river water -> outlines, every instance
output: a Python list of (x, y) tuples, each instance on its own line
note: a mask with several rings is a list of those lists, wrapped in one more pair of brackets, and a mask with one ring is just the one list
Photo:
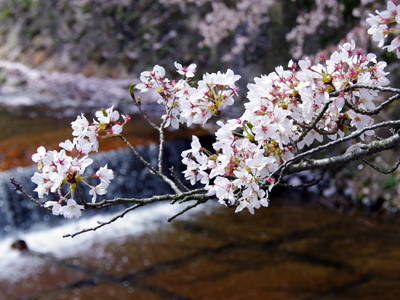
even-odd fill
[[(61, 236), (109, 219), (111, 215), (103, 215), (74, 222), (61, 227), (36, 229), (3, 239), (0, 243), (0, 299), (74, 299), (87, 300), (96, 298), (100, 300), (119, 299), (272, 299), (368, 299), (400, 299), (400, 223), (398, 219), (385, 218), (372, 219), (359, 213), (341, 215), (315, 204), (311, 205), (292, 195), (290, 197), (272, 197), (270, 207), (258, 210), (254, 216), (245, 211), (238, 214), (215, 203), (209, 203), (185, 216), (170, 223), (165, 222), (166, 217), (176, 212), (177, 208), (168, 204), (161, 204), (133, 212), (117, 222), (98, 231), (85, 234), (72, 239), (62, 239)], [(31, 252), (21, 252), (10, 249), (11, 242), (16, 238), (25, 240)]]
[[(0, 239), (0, 299), (220, 299), (400, 299), (400, 221), (384, 215), (374, 219), (359, 212), (340, 214), (316, 204), (309, 204), (303, 196), (286, 192), (272, 197), (270, 207), (259, 210), (252, 217), (247, 211), (238, 214), (211, 201), (170, 224), (164, 220), (183, 208), (166, 203), (143, 208), (129, 214), (112, 225), (74, 238), (63, 239), (62, 236), (110, 219), (114, 214), (100, 214), (56, 227), (39, 223), (30, 225), (29, 229), (14, 231)], [(71, 137), (70, 123), (75, 117), (65, 115), (57, 109), (50, 112), (46, 106), (13, 106), (0, 109), (0, 169), (5, 170), (30, 165), (30, 157), (40, 145), (56, 149), (59, 142)], [(157, 138), (151, 128), (144, 123), (140, 117), (134, 116), (132, 123), (123, 130), (133, 144), (156, 142)], [(28, 244), (29, 251), (17, 251), (9, 246), (19, 238)], [(122, 143), (117, 139), (103, 143), (102, 149), (109, 150), (122, 147)], [(168, 132), (168, 138), (173, 139), (203, 132), (186, 130), (180, 137), (176, 132)]]

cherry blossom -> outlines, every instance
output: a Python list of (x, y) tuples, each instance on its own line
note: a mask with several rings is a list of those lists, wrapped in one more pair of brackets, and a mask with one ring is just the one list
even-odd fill
[[(72, 142), (68, 139), (60, 143), (61, 151), (53, 150), (48, 152), (42, 145), (37, 149), (37, 153), (32, 155), (32, 160), (38, 164), (38, 172), (35, 172), (31, 179), (37, 186), (35, 190), (38, 194), (39, 199), (50, 193), (55, 193), (60, 197), (60, 201), (47, 201), (44, 207), (52, 207), (53, 214), (58, 215), (62, 214), (67, 218), (80, 217), (83, 206), (79, 205), (72, 199), (66, 200), (66, 195), (62, 195), (60, 188), (64, 185), (70, 186), (67, 194), (73, 196), (77, 183), (84, 182), (84, 178), (94, 177), (99, 179), (100, 183), (89, 190), (89, 195), (92, 195), (92, 204), (96, 201), (98, 195), (103, 195), (107, 193), (107, 189), (112, 179), (114, 178), (113, 171), (107, 168), (107, 165), (101, 168), (94, 174), (88, 176), (84, 176), (85, 169), (93, 163), (93, 159), (89, 158), (89, 153), (98, 150), (99, 140), (102, 138), (118, 135), (122, 132), (124, 125), (130, 120), (130, 116), (123, 116), (123, 123), (119, 122), (120, 114), (112, 107), (95, 112), (97, 119), (93, 120), (93, 123), (89, 123), (83, 114), (79, 115), (75, 121), (71, 122), (71, 126), (73, 130), (72, 134), (74, 138)], [(62, 206), (63, 202), (66, 202), (67, 206)]]
[(46, 149), (42, 146), (41, 146), (37, 148), (37, 153), (33, 154), (32, 157), (32, 161), (36, 162), (37, 163), (43, 159), (45, 157), (46, 153)]
[(52, 207), (52, 211), (53, 215), (59, 215), (63, 214), (61, 210), (62, 206), (56, 201), (47, 201), (44, 205), (44, 207)]
[[(396, 5), (395, 1), (387, 1), (387, 10), (381, 11), (383, 12), (376, 11), (376, 14), (370, 14), (366, 20), (371, 27), (368, 30), (368, 34), (372, 35), (374, 41), (378, 41), (378, 47), (386, 49), (390, 52), (395, 52), (400, 59), (400, 52), (398, 49), (400, 46), (400, 41), (398, 35), (394, 38), (389, 46), (384, 46), (385, 39), (389, 34), (393, 33), (397, 34), (399, 31), (396, 25), (400, 24), (400, 5)], [(391, 24), (396, 23), (395, 26)]]
[(96, 173), (96, 175), (100, 180), (102, 182), (107, 185), (110, 184), (110, 180), (114, 178), (114, 176), (113, 171), (107, 168), (107, 165), (104, 165), (106, 166), (100, 168)]
[(67, 205), (62, 207), (61, 207), (60, 211), (63, 215), (65, 218), (70, 219), (74, 218), (74, 217), (78, 219), (81, 215), (81, 210), (85, 209), (84, 208), (82, 205), (78, 205), (73, 199), (69, 199), (68, 201), (67, 199)]
[[(249, 102), (244, 105), (246, 109), (241, 118), (216, 122), (220, 127), (215, 133), (216, 141), (212, 146), (218, 153), (206, 156), (202, 154), (201, 159), (183, 158), (182, 162), (188, 166), (183, 175), (193, 184), (202, 179), (210, 195), (215, 195), (221, 204), (237, 206), (237, 212), (247, 207), (252, 214), (255, 208), (268, 204), (268, 194), (259, 188), (260, 181), (269, 185), (268, 191), (273, 188), (274, 182), (269, 176), (283, 163), (294, 156), (294, 143), (299, 150), (316, 142), (323, 143), (323, 133), (334, 139), (349, 133), (352, 127), (357, 130), (373, 125), (373, 118), (355, 112), (351, 109), (346, 111), (345, 100), (357, 109), (370, 110), (375, 108), (376, 90), (360, 89), (331, 97), (330, 93), (355, 84), (362, 84), (372, 86), (380, 86), (388, 84), (387, 74), (384, 70), (386, 63), (377, 61), (375, 54), (364, 54), (356, 48), (355, 42), (351, 41), (340, 46), (328, 59), (323, 57), (321, 63), (313, 66), (308, 59), (298, 61), (299, 70), (294, 62), (290, 60), (287, 71), (281, 66), (276, 68), (274, 72), (255, 79), (255, 83), (249, 84), (247, 97)], [(198, 86), (210, 85), (215, 82), (230, 85), (237, 79), (229, 70), (227, 73), (206, 74)], [(201, 147), (197, 140), (193, 139), (191, 155), (195, 155)], [(361, 135), (361, 139), (375, 133), (370, 130)], [(351, 120), (345, 126), (341, 125), (345, 119)], [(315, 129), (305, 130), (315, 122)], [(315, 121), (317, 116), (322, 113), (319, 122)]]
[[(269, 206), (269, 193), (281, 178), (275, 174), (283, 164), (290, 162), (295, 156), (313, 146), (323, 144), (327, 139), (336, 140), (360, 130), (367, 130), (351, 140), (352, 144), (347, 153), (362, 149), (362, 143), (375, 135), (374, 130), (368, 130), (374, 123), (373, 115), (379, 105), (378, 90), (389, 84), (386, 62), (378, 61), (376, 55), (371, 53), (365, 54), (352, 40), (343, 44), (329, 56), (321, 55), (319, 63), (313, 64), (309, 58), (288, 62), (287, 67), (277, 66), (273, 72), (254, 78), (254, 82), (247, 85), (247, 97), (242, 116), (229, 120), (224, 114), (226, 108), (234, 103), (238, 88), (236, 83), (241, 77), (229, 69), (224, 72), (206, 73), (195, 83), (192, 79), (197, 71), (195, 63), (185, 67), (178, 62), (174, 63), (177, 73), (183, 76), (178, 80), (167, 78), (164, 67), (156, 64), (151, 71), (145, 71), (140, 74), (141, 82), (134, 87), (142, 93), (152, 89), (158, 93), (157, 101), (164, 109), (160, 124), (152, 126), (160, 132), (160, 148), (164, 130), (170, 126), (177, 128), (182, 124), (189, 126), (196, 124), (204, 125), (212, 118), (216, 119), (215, 141), (211, 150), (204, 149), (196, 135), (192, 137), (191, 148), (182, 152), (182, 162), (187, 168), (182, 172), (191, 185), (203, 184), (208, 196), (217, 198), (220, 204), (236, 208), (236, 213), (246, 208), (251, 214), (262, 206)], [(82, 113), (71, 123), (73, 139), (60, 143), (61, 150), (46, 151), (45, 147), (39, 147), (31, 159), (38, 164), (38, 170), (31, 179), (37, 186), (36, 191), (41, 199), (50, 192), (55, 193), (61, 198), (56, 202), (47, 201), (45, 205), (52, 208), (53, 214), (63, 214), (65, 218), (79, 217), (84, 206), (76, 203), (73, 197), (78, 185), (83, 182), (90, 188), (89, 193), (92, 197), (92, 204), (96, 204), (98, 195), (105, 195), (115, 173), (106, 165), (91, 175), (84, 175), (84, 171), (93, 161), (89, 156), (91, 152), (99, 150), (99, 141), (104, 138), (120, 135), (130, 117), (122, 115), (122, 122), (119, 113), (112, 107), (95, 112), (96, 119), (90, 123)], [(367, 20), (371, 27), (368, 32), (380, 46), (399, 54), (400, 39), (396, 36), (387, 47), (383, 45), (387, 36), (399, 33), (392, 24), (400, 21), (400, 6), (389, 0), (386, 10), (369, 16)], [(159, 158), (159, 171), (149, 166), (153, 173), (162, 178), (162, 159)], [(85, 182), (85, 178), (94, 178), (100, 181), (96, 186)], [(69, 186), (68, 194), (62, 195), (60, 187)], [(131, 92), (133, 99), (140, 110), (140, 101)]]
[(93, 196), (92, 199), (92, 203), (95, 203), (97, 199), (97, 195), (103, 195), (107, 193), (107, 191), (108, 185), (107, 185), (102, 182), (99, 185), (95, 186), (91, 186), (91, 189), (89, 190), (89, 194)]
[(188, 66), (189, 67), (184, 67), (180, 64), (176, 62), (175, 61), (174, 65), (176, 68), (178, 73), (182, 75), (184, 75), (188, 78), (194, 77), (194, 75), (196, 71), (197, 65), (193, 63)]

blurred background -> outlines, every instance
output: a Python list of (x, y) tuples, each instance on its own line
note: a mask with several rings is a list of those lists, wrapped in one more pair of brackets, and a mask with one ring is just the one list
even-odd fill
[[(29, 180), (35, 170), (31, 165), (31, 156), (41, 144), (48, 149), (58, 149), (58, 143), (71, 137), (70, 123), (82, 112), (90, 119), (96, 110), (114, 105), (122, 114), (132, 114), (132, 120), (123, 133), (149, 160), (157, 158), (157, 136), (136, 111), (128, 92), (129, 84), (138, 81), (140, 73), (158, 64), (165, 68), (169, 78), (177, 78), (173, 61), (186, 65), (197, 63), (199, 78), (206, 72), (225, 71), (229, 68), (241, 76), (238, 103), (228, 113), (240, 117), (246, 94), (246, 86), (255, 77), (272, 72), (278, 64), (286, 67), (290, 59), (298, 60), (307, 57), (317, 62), (319, 53), (331, 54), (341, 44), (352, 39), (365, 51), (377, 53), (380, 60), (388, 60), (392, 87), (400, 86), (399, 66), (395, 56), (377, 49), (366, 32), (369, 25), (364, 21), (369, 13), (387, 8), (385, 1), (309, 0), (120, 0), (1, 0), (0, 6), (0, 171), (0, 299), (93, 299), (156, 299), (398, 299), (400, 295), (400, 232), (396, 216), (400, 202), (399, 173), (383, 176), (358, 163), (331, 171), (318, 186), (298, 191), (279, 190), (272, 196), (270, 208), (258, 210), (253, 217), (245, 211), (235, 216), (234, 211), (211, 203), (169, 224), (165, 219), (183, 208), (168, 205), (157, 205), (133, 212), (112, 226), (71, 239), (62, 239), (64, 235), (112, 218), (114, 212), (88, 213), (86, 218), (68, 223), (40, 210), (13, 190), (8, 178), (14, 176), (29, 193), (36, 187)], [(121, 141), (109, 139), (101, 145), (93, 168), (107, 164), (116, 172), (114, 186), (106, 197), (146, 196), (167, 192), (123, 147)], [(193, 127), (168, 132), (167, 161), (179, 172), (180, 153), (189, 147), (188, 138), (193, 134), (204, 136), (205, 143), (208, 130)], [(156, 121), (162, 113), (151, 95), (143, 95), (143, 107)], [(377, 158), (380, 164), (390, 166), (397, 158), (395, 150)], [(393, 106), (384, 117), (398, 118), (398, 110)], [(292, 180), (306, 180), (314, 175), (308, 172)], [(18, 251), (26, 247), (19, 240), (25, 241), (29, 250)]]

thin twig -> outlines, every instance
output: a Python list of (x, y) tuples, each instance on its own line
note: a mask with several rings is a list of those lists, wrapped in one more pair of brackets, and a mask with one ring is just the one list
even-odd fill
[[(150, 120), (146, 113), (142, 110), (141, 106), (140, 101), (137, 101), (136, 99), (133, 91), (134, 87), (132, 88), (130, 88), (130, 94), (133, 101), (133, 102), (138, 109), (140, 113), (147, 122), (154, 128), (158, 131), (159, 131), (159, 127), (153, 122)], [(140, 99), (139, 97), (138, 99)]]
[(319, 183), (324, 177), (325, 172), (326, 174), (326, 169), (323, 169), (319, 177), (311, 182), (301, 184), (297, 185), (292, 185), (285, 183), (279, 183), (280, 186), (291, 188), (297, 188), (308, 187), (313, 186)]
[(383, 169), (376, 166), (370, 162), (365, 159), (363, 159), (361, 160), (375, 170), (383, 174), (390, 174), (394, 172), (399, 166), (400, 164), (400, 160), (396, 163), (394, 167), (388, 170)]
[(92, 204), (93, 203), (88, 203), (88, 209), (100, 209), (104, 207), (130, 203), (142, 204), (143, 205), (163, 201), (171, 201), (172, 204), (187, 197), (193, 197), (200, 200), (205, 199), (207, 191), (203, 188), (201, 188), (178, 194), (172, 194), (156, 195), (149, 198), (117, 198), (107, 200), (107, 199), (103, 200), (100, 202)]
[(80, 234), (91, 231), (94, 231), (106, 225), (108, 225), (125, 216), (129, 212), (141, 206), (154, 202), (166, 200), (171, 200), (172, 197), (176, 201), (183, 199), (182, 201), (186, 201), (186, 199), (196, 200), (196, 203), (187, 207), (179, 213), (168, 219), (170, 221), (189, 210), (199, 205), (200, 204), (205, 203), (214, 196), (207, 195), (205, 189), (197, 189), (183, 194), (186, 196), (180, 195), (170, 195), (154, 196), (150, 198), (139, 199), (129, 198), (131, 199), (117, 198), (113, 200), (104, 200), (100, 203), (94, 204), (87, 204), (94, 207), (100, 205), (100, 206), (95, 208), (104, 208), (103, 204), (110, 204), (111, 201), (115, 205), (123, 203), (132, 202), (136, 202), (134, 205), (126, 209), (122, 212), (106, 222), (102, 222), (98, 221), (99, 225), (91, 228), (84, 229), (78, 232), (71, 234), (64, 235), (64, 237), (73, 237)]
[(296, 142), (296, 143), (301, 142), (312, 129), (316, 129), (316, 126), (317, 124), (321, 119), (329, 107), (329, 105), (333, 102), (332, 100), (326, 103), (325, 104), (321, 111), (312, 123), (313, 124), (309, 125), (298, 139)]
[(183, 184), (179, 178), (178, 178), (174, 172), (174, 168), (173, 166), (169, 169), (171, 173), (171, 175), (178, 184), (185, 190), (189, 192), (190, 190), (187, 186)]
[(79, 198), (84, 207), (87, 208), (87, 206), (88, 206), (86, 201), (85, 200), (83, 196), (79, 190), (78, 187), (75, 187), (75, 191), (76, 191)]
[(376, 115), (388, 105), (395, 101), (396, 100), (400, 99), (400, 94), (396, 94), (391, 97), (384, 102), (373, 110), (365, 110), (355, 106), (347, 100), (345, 100), (346, 105), (356, 112), (357, 113), (364, 115)]
[(73, 238), (74, 237), (80, 234), (91, 231), (95, 231), (100, 228), (106, 225), (108, 225), (114, 222), (120, 218), (122, 218), (129, 212), (143, 205), (140, 204), (136, 204), (126, 209), (121, 213), (117, 215), (108, 221), (106, 222), (99, 222), (98, 220), (99, 225), (91, 228), (84, 229), (78, 232), (71, 234), (67, 234), (63, 236), (64, 238), (69, 237)]
[[(331, 167), (335, 165), (344, 164), (366, 157), (370, 156), (373, 154), (381, 152), (387, 150), (392, 149), (400, 145), (400, 134), (396, 132), (396, 134), (386, 139), (379, 141), (374, 141), (362, 148), (336, 156), (320, 159), (311, 159), (305, 160), (299, 163), (293, 164), (280, 171), (280, 176), (296, 173), (307, 170), (311, 170), (324, 168)], [(281, 171), (285, 170), (285, 172)]]
[(120, 135), (119, 136), (128, 147), (139, 160), (148, 168), (155, 174), (157, 173), (157, 170), (147, 161), (141, 156), (134, 146), (133, 146), (128, 142), (124, 136)]
[(344, 88), (334, 92), (329, 93), (329, 96), (332, 97), (338, 96), (341, 94), (339, 93), (346, 92), (352, 90), (357, 90), (355, 89), (363, 88), (373, 90), (378, 90), (382, 92), (388, 92), (400, 94), (400, 89), (397, 88), (387, 87), (376, 86), (359, 84), (354, 84), (356, 85), (350, 85)]
[(164, 132), (165, 126), (167, 121), (170, 116), (170, 115), (172, 111), (173, 105), (173, 103), (169, 109), (167, 109), (165, 117), (162, 122), (159, 128), (159, 147), (158, 164), (158, 168), (160, 173), (163, 173), (162, 167), (163, 161), (163, 156), (165, 139)]
[[(355, 84), (357, 85), (352, 85), (344, 88), (338, 91), (333, 92), (329, 93), (329, 97), (335, 97), (340, 95), (340, 93), (355, 90), (361, 88), (369, 89), (374, 90), (378, 90), (382, 92), (391, 92), (397, 94), (391, 97), (376, 108), (370, 111), (366, 111), (356, 107), (346, 100), (346, 104), (352, 109), (356, 112), (366, 115), (376, 115), (384, 108), (388, 105), (396, 100), (400, 99), (400, 89), (398, 89), (387, 87), (373, 86), (365, 85), (361, 85)], [(333, 134), (337, 132), (339, 128), (337, 128), (336, 132), (324, 132), (324, 130), (319, 129), (316, 125), (321, 119), (326, 111), (329, 107), (329, 106), (333, 101), (331, 100), (325, 104), (322, 110), (315, 120), (309, 125), (304, 126), (299, 124), (301, 127), (306, 128), (305, 132), (302, 134), (296, 142), (302, 141), (312, 128), (316, 131), (321, 134)]]
[(195, 203), (188, 206), (184, 209), (176, 214), (167, 219), (168, 222), (170, 222), (179, 216), (183, 214), (189, 210), (194, 208), (201, 204), (205, 203), (208, 200), (203, 201), (201, 200), (197, 200)]
[(182, 192), (171, 179), (166, 176), (158, 171), (138, 153), (134, 146), (131, 145), (126, 139), (126, 138), (121, 135), (120, 136), (120, 137), (128, 147), (134, 154), (154, 175), (158, 177), (163, 181), (170, 185), (174, 192), (178, 193), (176, 194), (181, 194)]
[(13, 185), (14, 185), (15, 189), (16, 190), (22, 193), (25, 197), (29, 199), (36, 204), (42, 208), (43, 208), (51, 212), (52, 210), (53, 209), (49, 207), (45, 207), (44, 204), (33, 197), (27, 194), (23, 189), (21, 185), (17, 182), (16, 182), (14, 177), (11, 177), (10, 180)]

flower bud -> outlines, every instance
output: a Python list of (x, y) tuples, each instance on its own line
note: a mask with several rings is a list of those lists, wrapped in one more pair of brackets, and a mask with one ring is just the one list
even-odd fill
[(134, 93), (133, 91), (135, 88), (136, 84), (134, 83), (132, 83), (129, 88), (129, 92), (132, 97)]
[(334, 92), (336, 90), (334, 86), (331, 84), (327, 84), (325, 87), (326, 91), (329, 93)]
[(327, 73), (324, 73), (322, 77), (324, 83), (331, 83), (333, 79), (332, 78), (331, 74)]

